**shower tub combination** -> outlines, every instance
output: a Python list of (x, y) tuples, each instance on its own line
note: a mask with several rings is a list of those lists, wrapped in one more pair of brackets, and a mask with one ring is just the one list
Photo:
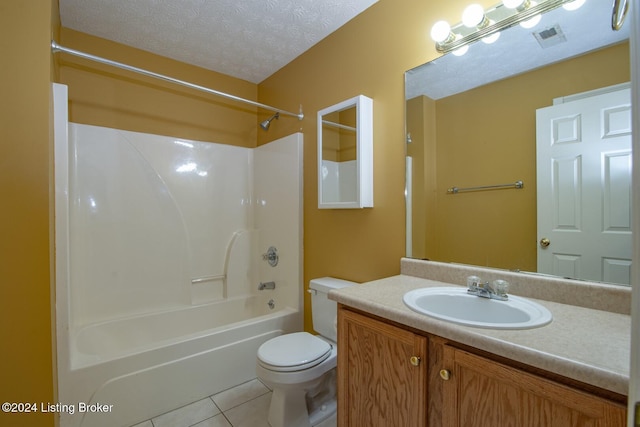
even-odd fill
[[(54, 85), (56, 216), (56, 313), (58, 364), (58, 402), (64, 410), (60, 414), (60, 427), (129, 426), (254, 378), (257, 347), (277, 335), (301, 330), (302, 136), (298, 133), (254, 149), (193, 141), (71, 123), (67, 121), (66, 86)], [(262, 256), (270, 246), (277, 248), (278, 262), (273, 266)], [(84, 405), (106, 405), (106, 412), (81, 411)], [(275, 282), (275, 289), (258, 290), (260, 282)]]

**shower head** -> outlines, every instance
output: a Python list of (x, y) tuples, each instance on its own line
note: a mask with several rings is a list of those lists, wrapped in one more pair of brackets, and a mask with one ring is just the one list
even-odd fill
[(268, 119), (260, 123), (260, 127), (265, 131), (269, 129), (271, 121), (274, 119), (278, 119), (279, 117), (279, 112), (276, 112), (275, 114)]

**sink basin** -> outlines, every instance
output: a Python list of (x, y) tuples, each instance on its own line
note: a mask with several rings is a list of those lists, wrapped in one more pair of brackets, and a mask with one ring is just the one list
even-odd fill
[(444, 287), (432, 287), (416, 289), (406, 293), (403, 298), (404, 303), (411, 309), (419, 313), (435, 318), (469, 326), (494, 329), (526, 329), (544, 326), (552, 321), (552, 315), (550, 311), (541, 305), (525, 298), (509, 295), (508, 301), (502, 301), (484, 298), (468, 294), (466, 288)]

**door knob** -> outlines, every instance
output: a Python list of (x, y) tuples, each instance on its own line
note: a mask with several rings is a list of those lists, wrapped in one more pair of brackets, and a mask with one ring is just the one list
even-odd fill
[(439, 372), (440, 377), (444, 380), (447, 381), (450, 379), (451, 375), (450, 371), (446, 369), (443, 369), (439, 371)]
[(540, 243), (540, 246), (544, 248), (548, 247), (550, 245), (550, 241), (549, 239), (545, 237), (546, 238), (542, 238), (539, 243)]
[(417, 356), (412, 356), (411, 358), (410, 356), (410, 361), (411, 365), (415, 366), (419, 366), (421, 358)]

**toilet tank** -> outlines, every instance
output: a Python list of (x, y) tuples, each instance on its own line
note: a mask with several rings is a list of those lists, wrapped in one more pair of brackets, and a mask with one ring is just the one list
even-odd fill
[(337, 340), (337, 332), (336, 328), (337, 320), (337, 304), (335, 301), (328, 299), (328, 292), (333, 289), (338, 289), (355, 285), (357, 283), (330, 277), (325, 277), (310, 280), (310, 289), (312, 305), (311, 304), (313, 328), (316, 332), (334, 342)]

